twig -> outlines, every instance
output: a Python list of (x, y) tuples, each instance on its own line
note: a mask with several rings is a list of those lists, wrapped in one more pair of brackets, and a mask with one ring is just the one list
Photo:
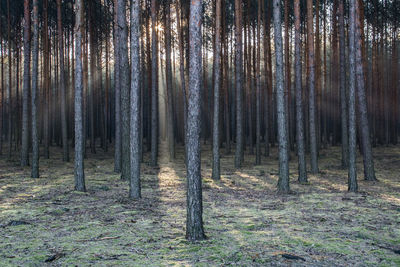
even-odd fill
[(87, 239), (77, 240), (79, 242), (96, 241), (100, 241), (107, 240), (117, 239), (121, 237), (120, 236), (117, 236), (113, 237), (104, 237), (91, 239)]

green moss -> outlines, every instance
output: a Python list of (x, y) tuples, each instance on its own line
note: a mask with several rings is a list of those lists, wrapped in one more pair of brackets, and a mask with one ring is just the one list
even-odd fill
[[(79, 266), (205, 266), (225, 265), (252, 266), (285, 265), (286, 261), (277, 255), (282, 251), (299, 255), (309, 255), (309, 251), (316, 250), (322, 258), (315, 259), (313, 263), (326, 266), (356, 264), (376, 266), (380, 263), (390, 266), (400, 265), (398, 258), (392, 251), (379, 248), (371, 244), (394, 246), (400, 243), (400, 231), (394, 228), (400, 217), (396, 208), (400, 199), (400, 194), (394, 191), (400, 187), (400, 180), (397, 174), (387, 172), (377, 163), (377, 168), (381, 182), (373, 185), (360, 181), (360, 188), (370, 193), (366, 196), (346, 193), (346, 172), (333, 167), (340, 163), (334, 157), (340, 158), (340, 149), (335, 147), (330, 149), (320, 160), (321, 168), (327, 171), (317, 176), (310, 176), (310, 186), (292, 182), (291, 189), (298, 194), (283, 196), (275, 194), (277, 178), (276, 173), (277, 160), (273, 156), (261, 166), (253, 167), (253, 160), (249, 155), (243, 168), (237, 172), (233, 165), (233, 154), (221, 158), (223, 180), (216, 182), (210, 179), (211, 167), (203, 165), (204, 199), (204, 218), (207, 240), (193, 244), (185, 240), (185, 168), (178, 160), (171, 164), (160, 150), (160, 171), (143, 164), (143, 200), (133, 202), (127, 198), (129, 183), (120, 181), (119, 175), (112, 172), (113, 164), (111, 153), (106, 159), (94, 159), (99, 155), (93, 155), (85, 162), (88, 193), (73, 192), (72, 164), (65, 165), (61, 160), (41, 161), (41, 178), (36, 180), (29, 179), (29, 171), (16, 173), (14, 167), (0, 159), (3, 181), (6, 186), (1, 186), (0, 221), (6, 223), (12, 220), (27, 220), (31, 224), (1, 228), (4, 238), (0, 239), (0, 266), (42, 266), (45, 259), (56, 251), (65, 251), (65, 256), (55, 261), (53, 265), (70, 266), (79, 262)], [(292, 177), (296, 176), (297, 163), (291, 160)], [(210, 151), (206, 149), (203, 154), (206, 159)], [(4, 258), (11, 255), (15, 258)]]

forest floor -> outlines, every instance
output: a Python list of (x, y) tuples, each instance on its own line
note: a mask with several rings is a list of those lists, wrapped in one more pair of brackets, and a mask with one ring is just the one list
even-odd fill
[(234, 155), (222, 155), (222, 180), (217, 182), (211, 180), (211, 160), (210, 145), (205, 146), (202, 156), (204, 222), (207, 240), (196, 243), (188, 243), (185, 239), (186, 200), (185, 195), (185, 169), (183, 163), (183, 148), (179, 147), (175, 163), (169, 163), (165, 144), (161, 144), (159, 169), (150, 168), (146, 163), (142, 164), (142, 199), (137, 201), (128, 200), (128, 184), (113, 172), (112, 152), (91, 155), (88, 149), (88, 158), (85, 162), (87, 193), (74, 192), (73, 161), (67, 163), (61, 162), (61, 149), (53, 148), (50, 160), (40, 159), (41, 177), (37, 179), (30, 179), (30, 168), (19, 168), (17, 152), (13, 160), (6, 160), (4, 154), (0, 160), (0, 266), (131, 266), (193, 265), (197, 266), (222, 265), (257, 266), (400, 266), (400, 147), (383, 147), (374, 149), (376, 171), (379, 182), (363, 182), (361, 156), (357, 157), (360, 194), (347, 194), (347, 171), (340, 168), (340, 147), (321, 150), (319, 162), (321, 173), (315, 176), (309, 175), (309, 184), (305, 185), (297, 183), (297, 159), (292, 152), (290, 175), (292, 194), (283, 196), (276, 193), (278, 163), (275, 148), (271, 157), (262, 159), (262, 165), (254, 166), (254, 156), (246, 154), (244, 167), (240, 170), (233, 169)]

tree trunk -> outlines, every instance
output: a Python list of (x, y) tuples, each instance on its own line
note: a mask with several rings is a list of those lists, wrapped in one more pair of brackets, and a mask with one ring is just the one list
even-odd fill
[(339, 0), (339, 24), (340, 44), (339, 42), (340, 50), (340, 90), (341, 112), (341, 132), (342, 154), (342, 167), (347, 169), (348, 165), (348, 141), (349, 141), (348, 137), (347, 118), (348, 120), (347, 111), (347, 106), (346, 102), (347, 98), (346, 93), (346, 70), (345, 65), (346, 67), (345, 56), (345, 40), (344, 17), (344, 0)]
[(296, 140), (297, 144), (298, 164), (298, 181), (301, 183), (307, 183), (307, 175), (305, 154), (304, 131), (303, 103), (302, 96), (302, 77), (301, 44), (301, 32), (300, 25), (301, 21), (300, 12), (300, 0), (295, 0), (294, 4), (295, 26), (295, 78), (296, 100)]
[(95, 15), (96, 13), (93, 6), (93, 2), (91, 0), (88, 5), (88, 10), (89, 16), (88, 23), (90, 42), (89, 44), (90, 48), (90, 61), (89, 65), (90, 71), (89, 95), (89, 106), (90, 138), (90, 143), (91, 153), (95, 154), (96, 152), (95, 120), (95, 116), (97, 113), (95, 110), (95, 94), (97, 90), (96, 86), (98, 81), (96, 63), (97, 49), (98, 49), (96, 32), (95, 23), (96, 18)]
[(30, 85), (30, 33), (31, 30), (30, 25), (30, 13), (29, 0), (24, 0), (24, 71), (23, 92), (22, 115), (22, 135), (21, 158), (21, 166), (27, 166), (29, 163), (29, 156), (28, 149), (29, 141), (28, 143), (29, 138), (28, 117), (28, 105)]
[(242, 103), (243, 99), (242, 80), (242, 66), (243, 68), (242, 59), (242, 8), (241, 1), (235, 0), (235, 29), (236, 45), (235, 49), (236, 57), (235, 72), (236, 86), (236, 140), (235, 163), (235, 168), (241, 168), (243, 160), (243, 112)]
[(31, 92), (32, 126), (32, 167), (31, 178), (39, 178), (39, 143), (37, 121), (37, 109), (38, 103), (37, 99), (38, 77), (38, 66), (39, 40), (39, 29), (38, 6), (38, 0), (33, 0), (33, 38), (32, 61), (32, 85)]
[(186, 149), (187, 117), (187, 98), (185, 73), (184, 58), (184, 48), (183, 31), (181, 28), (181, 19), (179, 7), (178, 2), (176, 4), (177, 26), (178, 37), (179, 55), (179, 65), (180, 79), (182, 91), (183, 109), (183, 122), (184, 132), (183, 130), (184, 135), (185, 155), (185, 160), (186, 158)]
[[(226, 154), (230, 154), (231, 150), (231, 131), (230, 120), (229, 97), (229, 92), (228, 88), (230, 83), (229, 68), (228, 62), (229, 58), (229, 53), (228, 44), (229, 34), (227, 31), (228, 29), (226, 21), (226, 9), (222, 8), (222, 35), (221, 33), (223, 44), (223, 54), (222, 59), (223, 61), (222, 66), (223, 70), (222, 75), (223, 82), (224, 102), (224, 108), (225, 128), (226, 150)], [(225, 7), (226, 2), (224, 1), (220, 3), (222, 7)]]
[(84, 7), (82, 1), (84, 0), (77, 0), (75, 3), (75, 99), (74, 103), (75, 109), (75, 190), (85, 192), (86, 190), (85, 186), (84, 163), (84, 153), (83, 118), (84, 114), (83, 107), (83, 88), (82, 65), (82, 33), (83, 21), (82, 19)]
[(64, 65), (64, 55), (63, 36), (62, 25), (61, 4), (61, 0), (57, 0), (57, 5), (58, 39), (59, 43), (60, 61), (60, 78), (61, 110), (62, 143), (63, 147), (63, 161), (69, 161), (68, 140), (67, 127), (66, 100), (66, 91)]
[(157, 166), (158, 150), (158, 90), (158, 69), (157, 62), (158, 64), (157, 55), (157, 34), (156, 30), (157, 16), (157, 0), (151, 0), (151, 9), (152, 31), (152, 70), (151, 101), (151, 164), (153, 167)]
[(256, 55), (257, 53), (256, 66), (256, 160), (255, 164), (257, 165), (261, 164), (261, 75), (260, 71), (261, 51), (261, 43), (260, 36), (262, 13), (262, 0), (258, 0), (258, 9), (257, 36), (253, 38), (257, 38), (257, 48)]
[(264, 59), (265, 87), (265, 91), (264, 93), (265, 97), (264, 101), (265, 131), (265, 156), (269, 156), (270, 126), (270, 115), (269, 117), (270, 111), (270, 87), (272, 83), (269, 78), (269, 64), (270, 60), (269, 53), (269, 47), (270, 42), (269, 35), (269, 27), (270, 25), (268, 19), (270, 18), (266, 15), (270, 12), (266, 10), (271, 6), (265, 7), (265, 1), (263, 1), (264, 17), (263, 21), (264, 31), (264, 38), (263, 42), (264, 50)]
[(121, 107), (120, 84), (120, 52), (119, 43), (120, 29), (118, 26), (117, 18), (118, 10), (117, 0), (115, 0), (114, 7), (114, 14), (115, 18), (114, 25), (114, 74), (115, 108), (115, 141), (114, 162), (115, 160), (114, 167), (114, 172), (119, 173), (121, 172), (121, 112)]
[(312, 0), (307, 0), (307, 32), (308, 52), (309, 76), (308, 80), (309, 94), (309, 116), (310, 138), (311, 166), (311, 172), (314, 174), (318, 173), (317, 145), (316, 128), (316, 123), (315, 96), (315, 78), (314, 51), (313, 18), (313, 4)]
[(220, 66), (221, 58), (221, 0), (216, 0), (215, 19), (215, 39), (214, 70), (214, 88), (213, 125), (213, 150), (212, 173), (212, 177), (215, 181), (220, 179), (220, 154), (219, 150), (220, 140), (220, 125), (219, 120), (220, 116), (219, 112), (220, 96), (220, 82), (221, 70)]
[(274, 33), (276, 65), (276, 93), (277, 113), (278, 125), (279, 157), (279, 169), (278, 192), (283, 193), (287, 193), (290, 191), (289, 184), (289, 162), (288, 148), (287, 123), (287, 119), (285, 103), (284, 80), (283, 57), (282, 29), (281, 26), (281, 5), (280, 0), (273, 0)]
[(355, 53), (356, 57), (355, 61), (356, 69), (357, 89), (358, 105), (360, 117), (360, 125), (361, 135), (362, 149), (364, 164), (364, 179), (368, 181), (376, 181), (374, 166), (370, 136), (368, 117), (367, 111), (363, 69), (362, 60), (361, 47), (361, 33), (359, 19), (359, 15), (357, 11), (358, 7), (358, 1), (357, 1), (355, 10), (356, 14), (355, 23), (356, 23), (355, 32)]
[(130, 134), (129, 119), (130, 107), (129, 100), (130, 102), (129, 79), (129, 73), (128, 50), (127, 44), (128, 40), (128, 32), (126, 18), (126, 0), (118, 0), (117, 14), (117, 25), (120, 29), (120, 33), (118, 41), (120, 48), (120, 56), (119, 60), (120, 66), (120, 80), (121, 102), (121, 111), (122, 133), (122, 166), (121, 179), (128, 179), (130, 174), (130, 155), (129, 157), (130, 149), (129, 151), (130, 143)]
[(188, 118), (188, 134), (187, 155), (188, 159), (187, 164), (187, 210), (186, 237), (189, 241), (193, 241), (205, 239), (202, 215), (202, 194), (201, 171), (200, 127), (201, 123), (200, 105), (201, 97), (201, 80), (202, 64), (201, 51), (202, 43), (201, 36), (202, 14), (202, 0), (193, 0), (190, 4), (189, 37), (190, 46), (189, 85)]
[(284, 14), (285, 36), (285, 41), (284, 39), (285, 47), (285, 82), (286, 104), (287, 126), (287, 131), (289, 142), (289, 146), (292, 151), (294, 149), (293, 134), (291, 130), (290, 132), (291, 126), (291, 119), (292, 121), (291, 114), (291, 82), (290, 59), (290, 55), (289, 32), (289, 0), (284, 0)]
[(44, 37), (43, 39), (44, 43), (44, 71), (43, 102), (42, 101), (43, 108), (43, 131), (44, 153), (44, 157), (49, 160), (49, 100), (50, 82), (49, 84), (50, 78), (49, 68), (50, 58), (50, 53), (48, 33), (48, 0), (44, 0), (43, 2), (44, 22), (44, 26), (42, 30)]
[(129, 197), (133, 199), (137, 199), (141, 197), (140, 176), (140, 123), (140, 64), (139, 60), (140, 50), (139, 42), (140, 38), (140, 0), (131, 0), (131, 12), (130, 17), (131, 21), (130, 30), (131, 32), (130, 39), (131, 73), (130, 102), (130, 184)]
[(8, 156), (9, 160), (11, 158), (12, 144), (12, 113), (13, 115), (12, 106), (12, 57), (11, 44), (11, 40), (10, 9), (10, 0), (7, 0), (7, 22), (8, 50), (9, 48), (8, 55), (8, 85), (7, 89), (8, 91), (7, 95), (8, 95), (7, 101), (8, 123), (8, 141), (9, 145), (8, 152)]
[(171, 30), (170, 9), (170, 5), (169, 0), (165, 4), (165, 46), (166, 68), (166, 81), (167, 103), (167, 126), (168, 134), (167, 134), (169, 150), (169, 160), (172, 161), (175, 157), (175, 143), (174, 118), (173, 95), (172, 77), (171, 56)]
[(348, 183), (348, 190), (352, 192), (357, 192), (358, 188), (357, 181), (356, 158), (357, 149), (356, 130), (357, 126), (356, 119), (356, 84), (355, 47), (355, 35), (356, 31), (355, 26), (355, 16), (356, 0), (350, 0), (349, 23), (349, 66), (349, 94), (348, 98), (349, 118), (348, 116), (349, 122), (348, 142), (349, 146), (349, 160)]

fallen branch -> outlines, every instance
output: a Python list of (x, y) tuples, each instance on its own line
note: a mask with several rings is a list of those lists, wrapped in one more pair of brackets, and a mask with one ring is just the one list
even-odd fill
[(114, 237), (105, 237), (97, 238), (77, 240), (77, 242), (86, 242), (91, 241), (89, 242), (98, 241), (108, 240), (117, 239), (121, 237), (122, 236), (116, 236)]
[(302, 257), (291, 254), (284, 253), (280, 255), (282, 256), (282, 257), (287, 259), (296, 260), (301, 260), (306, 261), (306, 259)]
[(378, 246), (380, 248), (386, 249), (391, 251), (395, 253), (396, 254), (400, 254), (400, 248), (393, 248), (389, 247), (376, 244), (376, 246)]
[(0, 226), (4, 228), (8, 226), (12, 226), (27, 225), (31, 223), (21, 220), (13, 220), (8, 223), (3, 225), (0, 225)]
[(64, 254), (66, 253), (58, 252), (57, 253), (48, 257), (45, 261), (46, 262), (51, 262), (56, 260), (66, 255)]

